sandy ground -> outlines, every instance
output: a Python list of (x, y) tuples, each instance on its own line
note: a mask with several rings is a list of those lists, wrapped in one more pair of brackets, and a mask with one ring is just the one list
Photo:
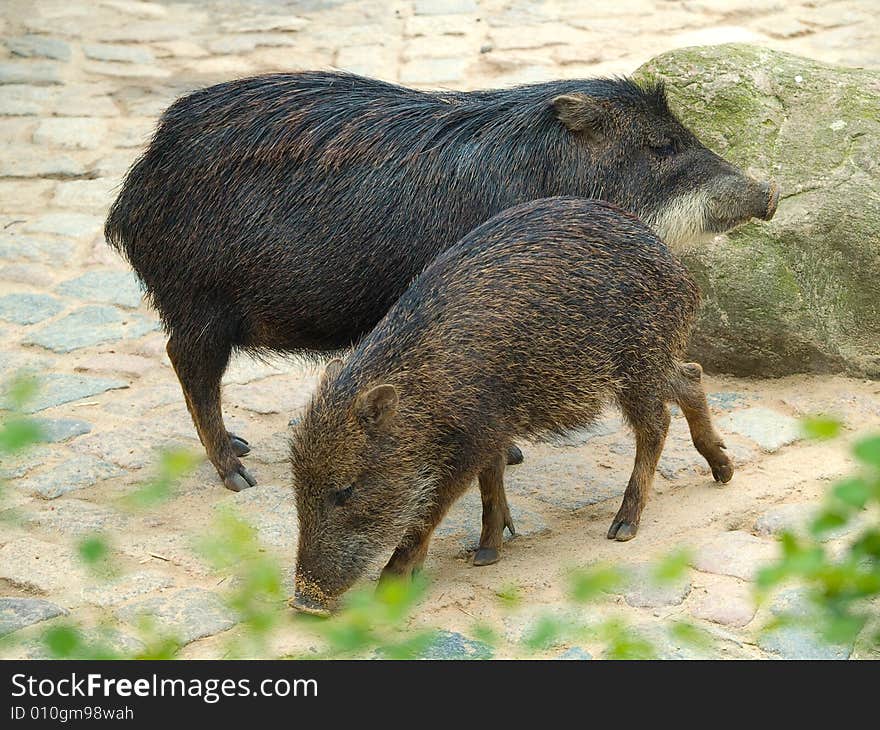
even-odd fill
[[(680, 46), (736, 40), (756, 43), (832, 62), (880, 68), (880, 9), (874, 2), (792, 3), (752, 0), (653, 3), (625, 0), (596, 9), (582, 2), (291, 2), (144, 3), (113, 0), (94, 2), (11, 1), (0, 8), (0, 129), (6, 144), (0, 156), (0, 378), (27, 365), (47, 381), (36, 415), (69, 434), (2, 465), (11, 479), (3, 501), (21, 517), (0, 530), (0, 611), (25, 644), (6, 651), (15, 655), (39, 655), (33, 639), (54, 621), (120, 621), (120, 645), (129, 647), (138, 608), (178, 617), (188, 640), (184, 657), (222, 656), (234, 627), (217, 615), (222, 586), (191, 545), (196, 536), (210, 530), (218, 505), (233, 505), (255, 524), (266, 546), (291, 568), (297, 531), (285, 460), (286, 424), (307, 399), (317, 373), (297, 363), (236, 361), (225, 379), (226, 423), (255, 446), (248, 463), (260, 486), (238, 496), (225, 491), (206, 463), (184, 480), (168, 503), (144, 513), (127, 514), (117, 502), (150, 475), (158, 446), (198, 447), (153, 314), (140, 301), (123, 263), (104, 245), (99, 229), (115, 187), (169, 101), (186, 89), (249, 73), (295, 68), (341, 67), (417, 86), (463, 88), (631, 71), (654, 54)], [(475, 494), (457, 505), (433, 542), (426, 568), (433, 587), (413, 621), (469, 636), (476, 620), (487, 620), (515, 639), (539, 612), (563, 610), (566, 567), (598, 561), (636, 565), (687, 544), (696, 556), (684, 585), (670, 595), (627, 595), (586, 613), (588, 619), (616, 612), (651, 634), (668, 618), (686, 617), (720, 637), (712, 656), (805, 656), (814, 651), (808, 643), (756, 643), (755, 631), (765, 618), (750, 607), (752, 569), (775, 553), (773, 529), (804, 519), (831, 481), (851, 467), (845, 443), (815, 444), (796, 440), (793, 418), (808, 412), (834, 412), (847, 423), (847, 439), (880, 425), (880, 383), (835, 377), (797, 376), (769, 382), (714, 376), (706, 378), (715, 416), (739, 467), (732, 483), (720, 488), (706, 474), (678, 415), (638, 537), (628, 544), (604, 539), (631, 467), (631, 439), (612, 414), (599, 431), (575, 446), (525, 445), (526, 463), (509, 471), (508, 489), (519, 531), (496, 566), (472, 568), (465, 549), (480, 527)], [(72, 545), (95, 528), (109, 533), (123, 575), (115, 583), (97, 585), (82, 572)], [(519, 585), (528, 606), (522, 615), (506, 615), (494, 594), (508, 585)], [(278, 653), (310, 651), (313, 643), (291, 628), (277, 638)], [(664, 656), (686, 656), (683, 646), (661, 642)], [(580, 648), (598, 657), (601, 643), (580, 642)], [(571, 648), (564, 644), (541, 652), (554, 657)]]

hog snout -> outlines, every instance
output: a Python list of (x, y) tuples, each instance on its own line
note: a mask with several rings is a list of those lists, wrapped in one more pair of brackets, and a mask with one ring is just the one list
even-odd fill
[(331, 610), (316, 600), (298, 591), (295, 591), (294, 597), (290, 602), (291, 607), (300, 612), (316, 616), (327, 617), (331, 615)]
[(766, 204), (765, 209), (763, 214), (757, 217), (767, 221), (771, 220), (775, 214), (778, 205), (780, 192), (778, 184), (772, 180), (761, 184), (761, 191), (765, 194)]

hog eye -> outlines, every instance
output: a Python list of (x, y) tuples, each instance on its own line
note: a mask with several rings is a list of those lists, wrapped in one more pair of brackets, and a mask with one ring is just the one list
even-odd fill
[(676, 152), (675, 146), (672, 142), (667, 140), (662, 142), (652, 143), (649, 145), (652, 153), (658, 157), (664, 158), (673, 156)]
[(353, 492), (353, 485), (350, 485), (342, 489), (334, 492), (333, 497), (334, 504), (338, 506), (342, 506), (351, 496)]

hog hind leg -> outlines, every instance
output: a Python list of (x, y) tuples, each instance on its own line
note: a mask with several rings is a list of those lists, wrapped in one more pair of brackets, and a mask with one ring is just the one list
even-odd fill
[(209, 328), (195, 337), (189, 338), (172, 331), (166, 349), (181, 386), (187, 406), (199, 436), (208, 456), (227, 488), (233, 491), (240, 491), (256, 484), (256, 480), (241, 463), (238, 457), (248, 452), (250, 448), (245, 440), (228, 432), (224, 425), (221, 406), (221, 380), (232, 350), (232, 337), (221, 328)]
[(503, 543), (503, 532), (506, 526), (512, 536), (516, 534), (506, 497), (503, 480), (505, 464), (509, 462), (508, 451), (493, 457), (480, 473), (478, 479), (482, 503), (482, 530), (478, 548), (473, 559), (473, 565), (478, 567), (496, 563), (500, 558), (499, 551)]
[(619, 401), (625, 416), (635, 432), (636, 442), (635, 464), (620, 507), (607, 534), (608, 539), (623, 541), (631, 540), (637, 533), (642, 512), (652, 485), (656, 468), (666, 437), (670, 421), (670, 413), (664, 401), (654, 392), (641, 389), (637, 392), (626, 392)]
[(697, 363), (676, 363), (676, 369), (672, 379), (672, 400), (679, 405), (688, 423), (692, 441), (696, 449), (708, 462), (715, 480), (722, 483), (730, 482), (734, 472), (733, 466), (729, 457), (725, 451), (725, 445), (722, 438), (714, 428), (702, 382), (702, 367)]

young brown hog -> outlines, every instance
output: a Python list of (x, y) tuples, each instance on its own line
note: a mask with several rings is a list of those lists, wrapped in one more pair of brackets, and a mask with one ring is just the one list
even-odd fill
[(717, 481), (729, 482), (733, 469), (708, 414), (699, 365), (680, 362), (699, 301), (698, 288), (684, 267), (650, 229), (629, 214), (601, 201), (561, 197), (535, 201), (506, 210), (474, 230), (430, 264), (344, 363), (332, 362), (292, 439), (291, 458), (300, 528), (294, 605), (304, 611), (324, 612), (357, 580), (382, 549), (397, 545), (382, 574), (407, 576), (424, 561), (430, 536), (452, 503), (477, 478), (483, 501), (483, 528), (475, 565), (497, 561), (504, 526), (512, 527), (502, 484), (506, 449), (513, 439), (554, 435), (591, 424), (607, 403), (617, 403), (636, 435), (635, 464), (622, 503), (607, 535), (614, 540), (634, 538), (671, 419), (665, 402), (677, 402), (688, 420), (695, 446), (707, 460)]

